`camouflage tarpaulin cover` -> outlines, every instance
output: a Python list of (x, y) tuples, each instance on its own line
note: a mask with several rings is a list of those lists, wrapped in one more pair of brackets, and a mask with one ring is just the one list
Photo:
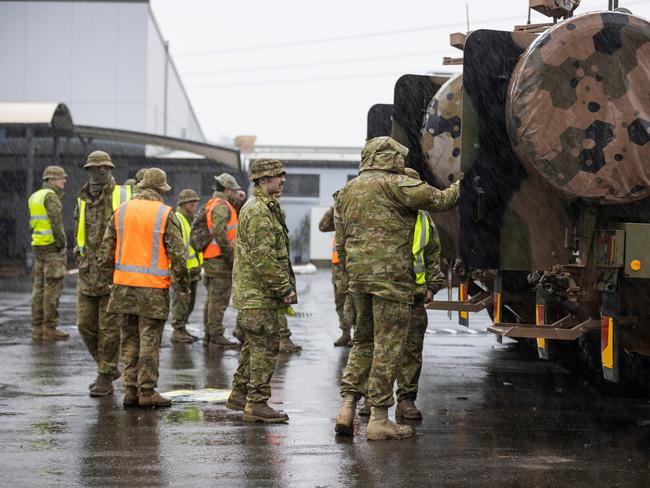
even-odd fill
[(448, 188), (456, 175), (461, 169), (461, 161), (460, 157), (461, 145), (462, 85), (462, 74), (458, 74), (447, 81), (435, 95), (428, 106), (421, 131), (421, 145), (428, 166), (440, 188)]
[(558, 24), (542, 35), (533, 43), (519, 61), (511, 78), (506, 113), (509, 134), (518, 157), (528, 170), (541, 174), (550, 184), (570, 197), (594, 198), (603, 203), (626, 203), (650, 196), (650, 55), (650, 25), (646, 20), (622, 13), (598, 12), (575, 17)]

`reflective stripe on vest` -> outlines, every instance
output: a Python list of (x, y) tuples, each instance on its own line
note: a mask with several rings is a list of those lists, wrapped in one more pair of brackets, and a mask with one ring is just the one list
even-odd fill
[(54, 243), (55, 241), (51, 224), (45, 205), (45, 197), (51, 193), (55, 193), (53, 189), (44, 188), (37, 191), (31, 195), (28, 201), (30, 216), (30, 226), (32, 238), (31, 246), (46, 246)]
[(332, 264), (339, 264), (340, 262), (339, 255), (337, 251), (336, 246), (335, 236), (333, 236), (332, 241), (332, 247), (331, 260)]
[[(78, 197), (77, 204), (79, 212), (78, 218), (77, 237), (77, 247), (81, 255), (85, 256), (86, 241), (85, 228), (85, 217), (87, 202)], [(115, 186), (112, 192), (112, 210), (114, 211), (123, 203), (125, 203), (131, 199), (132, 193), (132, 187), (129, 185), (115, 185)]]
[(415, 228), (412, 250), (414, 258), (414, 270), (416, 277), (416, 284), (426, 284), (424, 254), (424, 250), (429, 241), (430, 235), (430, 224), (425, 212), (420, 211), (417, 218)]
[[(226, 234), (227, 239), (232, 242), (236, 239), (238, 220), (237, 213), (234, 207), (226, 200), (219, 198), (213, 198), (206, 203), (206, 216), (208, 229), (212, 233), (213, 224), (212, 219), (212, 211), (217, 205), (224, 204), (228, 206), (230, 210), (230, 217), (227, 223)], [(204, 250), (203, 257), (206, 259), (220, 256), (222, 252), (220, 247), (214, 238)]]
[(202, 264), (203, 260), (202, 253), (197, 253), (190, 244), (191, 227), (189, 222), (182, 212), (176, 212), (176, 215), (180, 222), (181, 226), (183, 242), (184, 242), (186, 253), (186, 264), (188, 269), (198, 268)]
[(171, 283), (169, 268), (170, 263), (163, 242), (163, 237), (171, 208), (161, 202), (136, 199), (119, 206), (114, 215), (114, 223), (117, 234), (117, 240), (115, 252), (115, 261), (114, 284), (137, 287), (162, 288), (169, 288)]

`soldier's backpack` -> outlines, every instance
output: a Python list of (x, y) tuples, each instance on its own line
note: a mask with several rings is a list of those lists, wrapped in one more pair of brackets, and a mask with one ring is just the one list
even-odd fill
[(207, 225), (206, 210), (205, 204), (197, 212), (191, 225), (190, 243), (194, 249), (202, 253), (212, 240), (212, 237)]

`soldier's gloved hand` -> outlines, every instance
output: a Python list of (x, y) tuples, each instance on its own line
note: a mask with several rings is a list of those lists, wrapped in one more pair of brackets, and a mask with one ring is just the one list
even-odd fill
[(290, 294), (285, 297), (284, 296), (283, 303), (287, 305), (298, 303), (297, 302), (297, 295), (295, 291), (292, 291)]

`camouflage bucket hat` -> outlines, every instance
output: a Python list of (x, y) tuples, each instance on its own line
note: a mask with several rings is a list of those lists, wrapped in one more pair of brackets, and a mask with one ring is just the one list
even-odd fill
[(281, 161), (273, 159), (259, 159), (252, 162), (250, 169), (249, 180), (253, 181), (265, 176), (280, 176), (286, 174)]
[(198, 201), (201, 199), (198, 195), (194, 190), (190, 189), (183, 189), (179, 194), (179, 199), (178, 204), (181, 205), (185, 203)]
[(146, 170), (146, 168), (141, 168), (136, 172), (135, 177), (136, 183), (138, 183), (143, 180), (144, 173)]
[(136, 185), (140, 189), (145, 189), (147, 188), (156, 190), (163, 193), (171, 190), (171, 187), (167, 184), (166, 177), (166, 173), (162, 170), (158, 168), (149, 168), (144, 171), (142, 180)]
[(111, 160), (110, 155), (103, 151), (93, 151), (88, 155), (86, 164), (84, 165), (84, 169), (92, 167), (107, 166), (113, 168), (115, 167)]
[(219, 182), (225, 189), (236, 190), (240, 190), (241, 188), (238, 183), (236, 179), (231, 175), (227, 173), (223, 173), (217, 176), (214, 176), (215, 181)]
[(42, 180), (52, 179), (67, 178), (67, 175), (62, 167), (53, 165), (51, 166), (47, 166), (44, 170), (42, 176)]

